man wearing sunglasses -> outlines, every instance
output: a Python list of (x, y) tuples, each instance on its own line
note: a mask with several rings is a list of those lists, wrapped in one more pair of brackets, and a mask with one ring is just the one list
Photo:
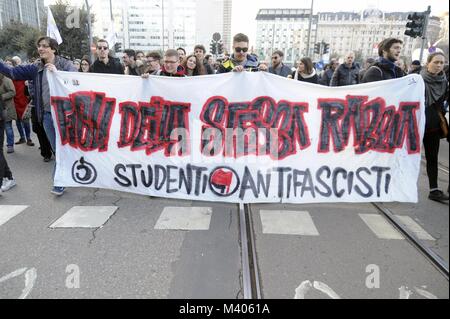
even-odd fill
[(254, 55), (248, 54), (249, 46), (249, 38), (245, 35), (241, 33), (235, 35), (233, 39), (233, 49), (234, 53), (229, 59), (220, 65), (218, 73), (227, 73), (231, 71), (236, 72), (249, 71), (253, 72), (258, 70), (259, 63), (257, 59)]
[(105, 40), (102, 39), (97, 42), (97, 55), (98, 59), (93, 63), (90, 69), (91, 74), (92, 73), (115, 74), (124, 74), (124, 68), (119, 59), (113, 58), (115, 57), (110, 56), (109, 43)]

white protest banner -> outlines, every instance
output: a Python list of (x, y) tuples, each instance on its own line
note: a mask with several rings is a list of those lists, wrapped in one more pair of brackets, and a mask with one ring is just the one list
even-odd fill
[(126, 76), (56, 72), (49, 76), (53, 114), (57, 135), (57, 164), (55, 185), (70, 187), (82, 186), (115, 190), (159, 197), (239, 203), (265, 203), (272, 202), (295, 203), (351, 202), (418, 202), (417, 183), (420, 169), (422, 140), (425, 126), (424, 99), (424, 84), (421, 76), (413, 75), (401, 79), (344, 87), (332, 88), (286, 79), (266, 73), (235, 73), (185, 78), (152, 77), (148, 79)]

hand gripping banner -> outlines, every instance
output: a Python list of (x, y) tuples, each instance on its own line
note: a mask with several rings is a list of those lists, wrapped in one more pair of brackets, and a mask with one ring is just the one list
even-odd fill
[(115, 190), (159, 197), (238, 203), (314, 203), (337, 202), (417, 202), (422, 141), (425, 127), (424, 96), (424, 84), (421, 76), (413, 75), (400, 79), (345, 87), (331, 88), (278, 77), (264, 72), (216, 75), (185, 78), (151, 77), (145, 80), (138, 77), (76, 73), (56, 72), (49, 74), (52, 112), (57, 138), (55, 185), (70, 187), (89, 187)]

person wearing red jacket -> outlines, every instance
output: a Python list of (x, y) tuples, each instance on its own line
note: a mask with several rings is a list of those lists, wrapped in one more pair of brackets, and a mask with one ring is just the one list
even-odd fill
[[(30, 113), (27, 109), (29, 106), (29, 99), (27, 96), (27, 90), (26, 81), (13, 80), (13, 83), (16, 90), (16, 95), (14, 98), (14, 102), (16, 110), (17, 116), (16, 124), (18, 131), (20, 135), (20, 139), (15, 143), (17, 145), (26, 143), (30, 146), (35, 146), (31, 139)], [(12, 64), (14, 67), (20, 65), (22, 62), (20, 58), (16, 56), (12, 58)]]

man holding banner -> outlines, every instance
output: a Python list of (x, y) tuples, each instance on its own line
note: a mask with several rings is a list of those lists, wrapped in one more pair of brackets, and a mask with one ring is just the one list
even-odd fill
[[(53, 150), (56, 154), (56, 134), (51, 113), (50, 92), (48, 78), (48, 71), (58, 70), (72, 72), (78, 72), (72, 62), (58, 55), (58, 43), (55, 39), (48, 37), (41, 37), (36, 42), (37, 48), (40, 58), (34, 64), (26, 65), (21, 65), (14, 67), (9, 67), (0, 61), (0, 72), (13, 80), (24, 80), (33, 81), (34, 90), (32, 99), (36, 109), (38, 121), (42, 123)], [(63, 195), (65, 187), (53, 186), (52, 193), (58, 196)]]

